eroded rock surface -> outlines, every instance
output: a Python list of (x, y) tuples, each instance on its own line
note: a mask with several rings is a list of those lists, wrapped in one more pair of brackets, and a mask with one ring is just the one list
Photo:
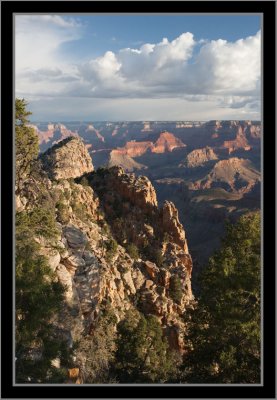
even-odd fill
[(43, 163), (44, 167), (48, 172), (50, 177), (57, 180), (62, 179), (74, 178), (79, 177), (86, 173), (93, 171), (93, 167), (91, 158), (86, 147), (80, 138), (69, 137), (54, 146), (41, 155), (41, 159)]

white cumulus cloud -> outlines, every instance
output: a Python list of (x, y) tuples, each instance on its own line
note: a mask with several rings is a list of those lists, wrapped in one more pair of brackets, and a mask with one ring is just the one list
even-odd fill
[(15, 48), (16, 60), (16, 88), (17, 94), (32, 98), (41, 96), (69, 98), (116, 99), (178, 99), (182, 102), (198, 104), (217, 104), (218, 109), (246, 110), (258, 113), (260, 109), (261, 61), (261, 33), (231, 42), (221, 39), (211, 41), (204, 39), (196, 41), (190, 32), (183, 33), (172, 41), (165, 37), (159, 43), (143, 43), (136, 48), (125, 48), (115, 52), (108, 50), (101, 56), (85, 62), (76, 59), (75, 64), (59, 56), (59, 49), (63, 43), (80, 38), (82, 34), (82, 26), (78, 19), (55, 15), (16, 15), (16, 44)]

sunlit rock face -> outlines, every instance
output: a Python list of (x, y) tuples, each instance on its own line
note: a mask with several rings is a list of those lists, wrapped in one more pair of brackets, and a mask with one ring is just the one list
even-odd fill
[(45, 169), (46, 169), (49, 174), (50, 178), (58, 180), (63, 179), (74, 178), (79, 177), (86, 173), (91, 172), (94, 170), (91, 158), (86, 147), (80, 138), (69, 137), (63, 141), (54, 146), (41, 155), (41, 159)]

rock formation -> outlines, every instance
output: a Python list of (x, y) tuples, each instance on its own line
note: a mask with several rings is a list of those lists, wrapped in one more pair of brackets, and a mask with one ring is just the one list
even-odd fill
[(234, 140), (226, 141), (225, 140), (222, 146), (222, 147), (228, 149), (229, 154), (235, 151), (235, 150), (242, 149), (246, 151), (250, 150), (251, 148), (249, 145), (245, 135), (245, 127), (244, 127), (240, 125), (239, 126), (237, 130), (236, 136)]
[[(178, 219), (178, 213), (173, 203), (165, 202), (163, 208), (159, 209), (155, 190), (147, 177), (128, 174), (119, 166), (94, 172), (92, 162), (82, 141), (76, 138), (69, 138), (49, 150), (40, 157), (44, 167), (51, 179), (46, 178), (49, 186), (49, 191), (55, 196), (57, 227), (59, 233), (54, 248), (44, 239), (38, 238), (41, 248), (41, 254), (47, 257), (50, 266), (59, 280), (66, 288), (64, 307), (57, 317), (56, 323), (57, 329), (67, 339), (70, 346), (84, 335), (93, 332), (102, 308), (109, 302), (119, 322), (123, 318), (127, 310), (136, 306), (137, 300), (143, 313), (155, 315), (159, 320), (171, 347), (182, 353), (184, 348), (183, 335), (186, 327), (181, 317), (193, 299), (191, 284), (192, 260), (189, 253), (184, 230)], [(171, 280), (178, 277), (182, 290), (181, 296), (177, 303), (171, 296)], [(79, 184), (71, 178), (79, 177), (86, 173), (88, 185)], [(137, 246), (140, 253), (138, 257), (128, 251), (130, 244)], [(19, 195), (20, 210), (24, 210), (24, 203)], [(126, 239), (120, 239), (126, 229)], [(116, 239), (118, 243), (115, 248), (111, 246)], [(118, 229), (118, 222), (124, 225)]]
[(184, 230), (179, 220), (178, 216), (178, 212), (176, 208), (172, 202), (166, 201), (165, 202), (162, 209), (162, 222), (164, 230), (170, 234), (173, 238), (174, 242), (180, 246), (185, 252), (187, 255), (188, 253), (188, 248)]
[(155, 207), (157, 207), (157, 199), (155, 190), (150, 181), (147, 177), (143, 176), (136, 177), (136, 174), (126, 174), (122, 167), (113, 167), (111, 171), (110, 187), (117, 191), (123, 199), (127, 200), (144, 210)]
[(81, 176), (86, 173), (93, 171), (93, 167), (91, 159), (87, 149), (81, 139), (72, 137), (70, 137), (57, 144), (51, 148), (41, 155), (41, 159), (45, 169), (49, 173), (49, 177), (56, 180), (61, 179), (75, 178)]
[(47, 130), (41, 130), (37, 127), (33, 125), (32, 126), (36, 131), (38, 135), (39, 139), (40, 146), (43, 148), (48, 147), (53, 145), (67, 138), (72, 136), (74, 137), (78, 137), (78, 133), (76, 131), (72, 131), (62, 124), (51, 124), (51, 123), (47, 125)]
[(238, 192), (245, 193), (249, 192), (258, 181), (260, 181), (260, 175), (249, 160), (235, 157), (226, 160), (222, 160), (217, 162), (214, 166), (210, 173), (200, 180), (194, 182), (190, 184), (190, 189), (195, 190), (202, 189), (206, 189), (220, 187), (228, 191), (233, 191)]
[(174, 148), (179, 148), (186, 147), (186, 145), (179, 139), (175, 137), (172, 133), (165, 131), (166, 132), (162, 132), (157, 140), (154, 144), (152, 151), (154, 153), (159, 153), (172, 152)]
[(152, 149), (153, 147), (153, 143), (149, 141), (145, 142), (141, 142), (131, 141), (132, 142), (127, 142), (124, 147), (116, 149), (118, 154), (127, 155), (130, 157), (138, 157), (142, 155), (147, 151)]
[(212, 148), (207, 146), (206, 148), (200, 149), (196, 149), (189, 153), (186, 158), (185, 163), (186, 166), (190, 168), (198, 167), (203, 165), (207, 162), (213, 160), (217, 160), (218, 158), (213, 149)]
[(134, 141), (127, 142), (124, 147), (116, 149), (117, 154), (127, 155), (130, 157), (139, 157), (147, 152), (154, 153), (159, 153), (172, 152), (176, 148), (181, 148), (186, 146), (181, 140), (175, 137), (172, 133), (166, 131), (159, 134), (158, 138), (155, 142), (149, 141), (144, 141), (138, 142)]

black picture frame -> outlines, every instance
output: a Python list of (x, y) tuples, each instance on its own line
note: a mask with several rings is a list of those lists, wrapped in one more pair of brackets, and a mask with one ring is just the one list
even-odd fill
[[(275, 231), (274, 227), (275, 215), (275, 104), (275, 25), (276, 5), (275, 1), (156, 1), (1, 1), (1, 47), (2, 51), (1, 76), (2, 85), (1, 106), (1, 222), (1, 245), (1, 279), (2, 284), (1, 293), (2, 320), (1, 329), (1, 398), (253, 398), (276, 398), (275, 377), (275, 363), (276, 359), (275, 346)], [(13, 113), (14, 91), (13, 68), (13, 41), (14, 37), (13, 14), (18, 13), (34, 14), (39, 13), (133, 13), (138, 12), (157, 13), (248, 13), (261, 13), (263, 17), (262, 39), (263, 43), (263, 160), (263, 286), (263, 374), (264, 380), (261, 386), (245, 385), (171, 385), (157, 386), (149, 384), (143, 385), (90, 385), (59, 385), (45, 386), (41, 385), (23, 386), (13, 385), (13, 350), (12, 346), (13, 328), (13, 248), (14, 244), (13, 209), (14, 197), (13, 174)]]

